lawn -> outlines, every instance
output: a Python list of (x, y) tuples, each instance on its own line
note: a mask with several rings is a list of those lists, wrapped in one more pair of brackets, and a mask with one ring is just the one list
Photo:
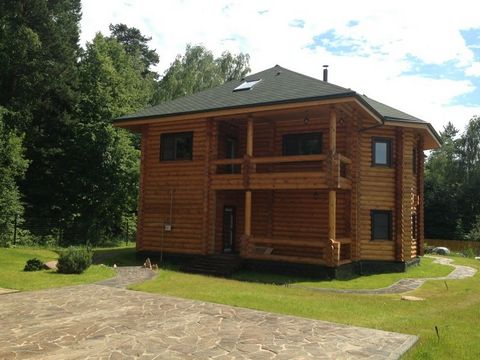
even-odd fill
[(395, 273), (371, 275), (367, 275), (345, 280), (319, 281), (303, 281), (296, 283), (299, 285), (310, 287), (332, 288), (345, 289), (370, 289), (387, 287), (400, 280), (406, 278), (416, 278), (439, 277), (447, 276), (453, 269), (453, 267), (435, 263), (433, 258), (424, 257), (419, 265), (410, 267), (405, 273)]
[(24, 272), (23, 269), (27, 260), (36, 257), (43, 261), (53, 260), (58, 258), (58, 254), (51, 250), (36, 248), (0, 248), (0, 287), (25, 291), (26, 290), (32, 290), (90, 283), (91, 283), (115, 276), (114, 270), (108, 267), (99, 265), (93, 265), (82, 274), (60, 274), (53, 270), (33, 272)]
[[(223, 279), (199, 275), (187, 274), (172, 270), (161, 270), (156, 279), (131, 287), (137, 290), (225, 304), (347, 324), (418, 335), (421, 341), (406, 355), (406, 359), (480, 359), (480, 333), (477, 328), (480, 317), (480, 274), (468, 279), (447, 281), (448, 288), (443, 281), (429, 281), (419, 289), (409, 294), (425, 298), (425, 301), (417, 302), (402, 301), (400, 295), (362, 295), (321, 292), (279, 285), (257, 283), (235, 279)], [(356, 286), (363, 287), (367, 284), (374, 285), (374, 280), (383, 285), (391, 283), (393, 274), (370, 277), (366, 280), (354, 279)], [(479, 268), (479, 261), (469, 259), (455, 258), (456, 263)], [(436, 334), (435, 325), (439, 330), (439, 339)], [(342, 287), (349, 287), (342, 280)], [(403, 275), (413, 277), (411, 272)], [(423, 276), (433, 276), (425, 272)], [(427, 267), (428, 260), (423, 265)], [(447, 273), (452, 269), (448, 268)]]

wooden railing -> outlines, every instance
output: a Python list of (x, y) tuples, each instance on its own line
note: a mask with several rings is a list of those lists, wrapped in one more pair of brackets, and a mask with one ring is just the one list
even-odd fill
[(288, 163), (309, 162), (318, 161), (322, 161), (326, 160), (326, 155), (319, 154), (317, 155), (303, 155), (287, 156), (283, 156), (261, 157), (251, 158), (250, 162), (253, 164), (265, 164)]
[(333, 242), (333, 247), (330, 241), (322, 241), (319, 239), (295, 239), (269, 238), (252, 236), (244, 239), (245, 243), (245, 257), (261, 260), (266, 260), (332, 266), (337, 266), (343, 263), (350, 262), (350, 239), (346, 238), (342, 238)]
[[(258, 189), (271, 183), (271, 187), (286, 188), (298, 186), (298, 188), (339, 188), (351, 188), (351, 183), (347, 172), (342, 174), (342, 166), (348, 167), (351, 163), (350, 159), (340, 154), (329, 156), (322, 154), (315, 154), (313, 155), (279, 156), (261, 157), (249, 157), (230, 159), (222, 159), (211, 161), (214, 167), (213, 171), (214, 183), (217, 179), (217, 187), (228, 188), (229, 185), (233, 189), (249, 188), (251, 184), (255, 189), (255, 183)], [(302, 164), (314, 163), (317, 162), (327, 162), (327, 168), (325, 172), (322, 165), (317, 168), (308, 167), (307, 169), (300, 167), (296, 170), (295, 165)], [(278, 167), (275, 165), (294, 164), (286, 170), (283, 166)], [(219, 171), (221, 166), (223, 166), (223, 171)]]

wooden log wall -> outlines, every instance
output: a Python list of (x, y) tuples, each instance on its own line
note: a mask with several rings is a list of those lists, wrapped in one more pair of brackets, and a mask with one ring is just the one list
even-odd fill
[[(397, 162), (396, 154), (394, 150), (396, 145), (395, 129), (391, 128), (381, 127), (360, 133), (360, 144), (359, 148), (360, 164), (359, 203), (360, 201), (359, 214), (359, 224), (358, 235), (360, 242), (360, 259), (365, 260), (395, 260), (395, 241), (371, 241), (371, 209), (393, 211), (393, 235), (396, 231), (395, 194), (395, 169), (393, 165)], [(392, 167), (372, 167), (372, 137), (388, 138), (392, 140)]]
[[(413, 174), (413, 148), (420, 149), (419, 136), (414, 129), (384, 126), (360, 133), (360, 178), (358, 191), (359, 199), (359, 219), (360, 259), (373, 260), (408, 261), (417, 255), (417, 239), (412, 238), (412, 214), (416, 213), (421, 215), (419, 211), (419, 181), (418, 174)], [(392, 240), (371, 241), (371, 210), (392, 210)], [(392, 143), (392, 167), (372, 167), (372, 141), (375, 137), (391, 139)], [(418, 233), (420, 237), (423, 230), (421, 223), (423, 219), (419, 217)], [(418, 157), (422, 155), (423, 151), (418, 151)]]
[[(204, 217), (205, 203), (205, 182), (208, 126), (206, 120), (172, 121), (164, 121), (154, 125), (150, 125), (143, 133), (142, 182), (142, 195), (140, 200), (141, 218), (139, 223), (138, 248), (144, 250), (196, 254), (205, 253), (205, 236), (208, 232)], [(186, 132), (193, 131), (193, 159), (181, 161), (160, 161), (160, 138), (162, 133)], [(164, 223), (172, 221), (172, 231), (164, 231)], [(169, 220), (171, 211), (173, 218)]]
[(139, 190), (139, 196), (137, 210), (137, 217), (138, 221), (137, 225), (136, 244), (136, 249), (139, 251), (144, 250), (143, 240), (144, 220), (143, 214), (144, 210), (144, 199), (145, 179), (147, 175), (146, 160), (145, 162), (148, 137), (148, 131), (149, 127), (147, 125), (142, 128), (141, 135), (141, 156), (140, 167)]
[(424, 170), (425, 163), (424, 165), (425, 158), (423, 150), (424, 144), (424, 139), (420, 136), (418, 143), (418, 166), (417, 181), (419, 201), (418, 210), (418, 228), (417, 251), (417, 255), (422, 256), (424, 255), (424, 244), (425, 240), (424, 227)]

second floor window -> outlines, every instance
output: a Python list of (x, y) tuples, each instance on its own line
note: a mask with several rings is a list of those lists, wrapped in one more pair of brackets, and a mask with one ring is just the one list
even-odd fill
[(166, 133), (161, 135), (160, 144), (160, 160), (163, 161), (186, 160), (192, 160), (192, 156), (193, 152), (192, 150), (193, 144), (193, 132), (182, 132), (180, 133)]
[(302, 155), (321, 154), (322, 150), (322, 133), (318, 132), (314, 132), (312, 133), (289, 134), (283, 135), (283, 155), (287, 156), (298, 155)]
[(391, 167), (392, 162), (391, 159), (391, 140), (383, 138), (372, 138), (372, 166), (376, 166)]

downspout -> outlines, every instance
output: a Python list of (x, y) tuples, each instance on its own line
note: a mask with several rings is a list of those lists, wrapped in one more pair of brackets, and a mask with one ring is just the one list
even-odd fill
[(370, 130), (381, 127), (385, 125), (385, 123), (382, 119), (382, 123), (371, 126), (366, 128), (362, 128), (358, 130), (359, 133), (368, 131), (369, 130)]

